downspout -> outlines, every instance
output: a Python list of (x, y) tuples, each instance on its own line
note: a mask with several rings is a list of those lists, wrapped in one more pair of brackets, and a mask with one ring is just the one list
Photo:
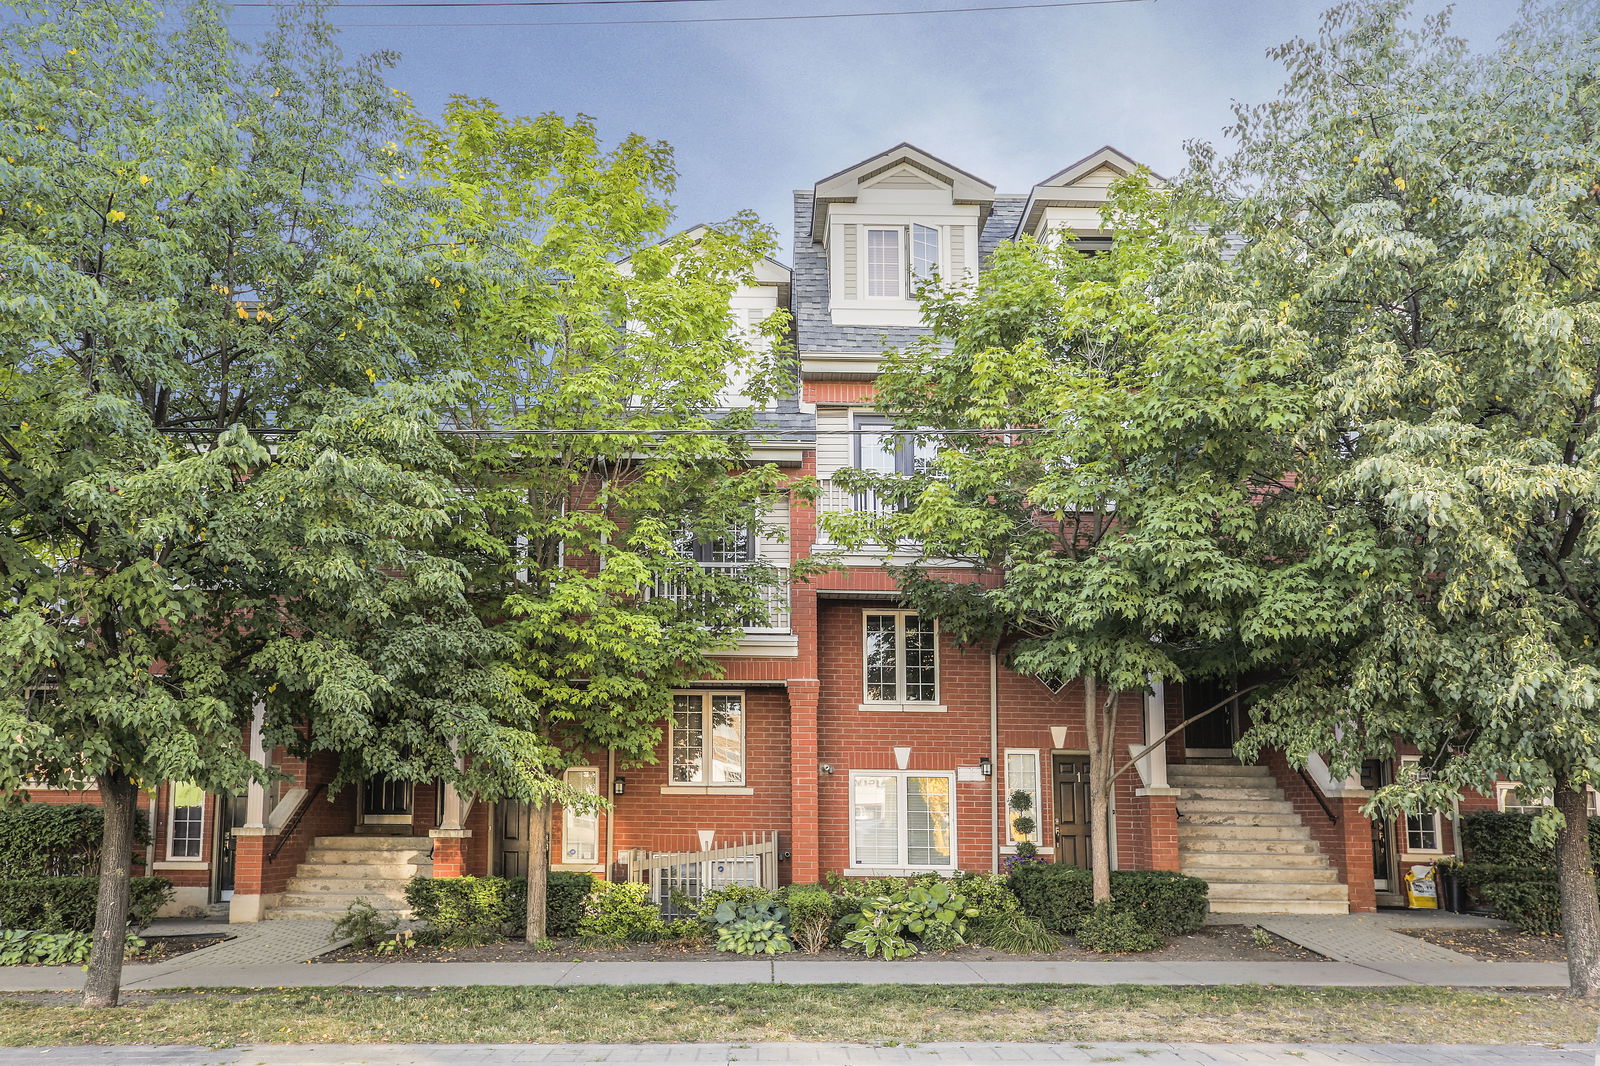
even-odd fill
[(989, 656), (990, 764), (990, 803), (991, 809), (990, 824), (992, 844), (991, 872), (997, 875), (1000, 871), (1000, 853), (1001, 845), (999, 792), (1001, 767), (999, 760), (998, 732), (999, 712), (998, 679), (998, 651), (1001, 641), (997, 638), (991, 648)]

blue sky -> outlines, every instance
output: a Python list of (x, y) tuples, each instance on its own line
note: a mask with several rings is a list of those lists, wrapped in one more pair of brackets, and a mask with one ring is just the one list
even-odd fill
[[(1219, 138), (1233, 100), (1254, 101), (1271, 96), (1283, 78), (1264, 51), (1294, 36), (1315, 34), (1325, 2), (1318, 0), (1159, 0), (1092, 7), (801, 22), (593, 27), (477, 26), (472, 23), (807, 13), (962, 6), (1006, 0), (717, 0), (632, 6), (335, 11), (348, 52), (394, 49), (403, 57), (391, 80), (432, 114), (453, 94), (493, 98), (509, 113), (588, 113), (609, 138), (635, 132), (673, 144), (682, 176), (674, 200), (682, 224), (721, 219), (741, 208), (755, 209), (790, 244), (790, 192), (905, 139), (1009, 191), (1021, 191), (1103, 144), (1110, 143), (1162, 173), (1181, 168), (1186, 138)], [(1458, 0), (1457, 27), (1476, 44), (1487, 47), (1515, 14), (1514, 0)], [(242, 38), (258, 33), (265, 14), (241, 8), (233, 17)]]

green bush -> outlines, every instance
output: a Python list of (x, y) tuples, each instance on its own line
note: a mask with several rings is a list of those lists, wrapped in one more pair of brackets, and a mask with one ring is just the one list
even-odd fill
[[(103, 810), (99, 805), (30, 803), (0, 810), (0, 878), (9, 879), (42, 876), (94, 876), (97, 872), (98, 855), (104, 827)], [(149, 839), (148, 820), (144, 811), (135, 811), (135, 847), (141, 851)]]
[(344, 915), (336, 921), (330, 937), (331, 942), (347, 940), (357, 949), (366, 949), (395, 936), (400, 921), (394, 916), (382, 913), (369, 901), (364, 898), (357, 898), (349, 904)]
[(935, 878), (929, 881), (915, 880), (894, 892), (867, 900), (858, 912), (844, 919), (843, 923), (848, 929), (842, 943), (871, 956), (876, 953), (885, 958), (906, 957), (916, 952), (918, 945), (929, 950), (944, 951), (966, 943), (967, 921), (978, 913), (948, 879)]
[(772, 955), (790, 952), (794, 949), (781, 921), (769, 918), (742, 918), (717, 926), (717, 950), (746, 955)]
[[(1460, 823), (1463, 848), (1469, 864), (1524, 868), (1553, 868), (1556, 862), (1554, 844), (1539, 844), (1532, 839), (1532, 826), (1536, 815), (1494, 811), (1479, 811), (1463, 815)], [(1591, 854), (1600, 862), (1600, 817), (1590, 817), (1588, 823)]]
[[(486, 943), (524, 931), (526, 922), (526, 880), (521, 878), (477, 877), (437, 878), (418, 876), (407, 883), (406, 900), (415, 918), (428, 926), (429, 932), (451, 945)], [(553, 871), (547, 875), (546, 934), (551, 937), (576, 937), (584, 900), (595, 882), (590, 874)]]
[(1496, 913), (1522, 932), (1543, 935), (1559, 935), (1561, 931), (1561, 913), (1558, 886), (1552, 881), (1503, 881), (1480, 885), (1479, 890), (1484, 900), (1492, 906)]
[(714, 917), (720, 905), (724, 903), (730, 904), (736, 909), (755, 903), (780, 903), (782, 894), (778, 891), (760, 886), (740, 885), (730, 885), (706, 893), (696, 907), (697, 913), (701, 919), (709, 924), (715, 924)]
[[(1168, 936), (1192, 932), (1202, 925), (1208, 910), (1208, 886), (1200, 879), (1168, 871), (1113, 871), (1111, 875), (1112, 904), (1117, 911), (1132, 915), (1140, 926)], [(1041, 921), (1049, 932), (1073, 936), (1093, 908), (1091, 873), (1087, 870), (1056, 864), (1029, 864), (1014, 866), (1007, 881), (1027, 914)]]
[(667, 934), (667, 927), (655, 903), (650, 901), (648, 886), (640, 882), (619, 882), (597, 881), (584, 902), (583, 914), (578, 927), (578, 934), (581, 939), (595, 943), (612, 944), (625, 942), (659, 940)]
[(791, 938), (799, 949), (808, 954), (817, 954), (826, 947), (835, 921), (835, 896), (819, 885), (789, 885), (784, 894), (784, 901), (788, 910)]
[(1165, 939), (1160, 932), (1143, 926), (1134, 914), (1118, 908), (1114, 900), (1102, 900), (1079, 921), (1076, 938), (1083, 947), (1102, 953), (1118, 953), (1152, 951), (1164, 946)]
[[(92, 877), (35, 877), (0, 880), (0, 928), (34, 930), (40, 932), (93, 932), (99, 879)], [(149, 925), (156, 913), (173, 895), (172, 883), (165, 878), (137, 877), (131, 879), (129, 929), (138, 930)]]

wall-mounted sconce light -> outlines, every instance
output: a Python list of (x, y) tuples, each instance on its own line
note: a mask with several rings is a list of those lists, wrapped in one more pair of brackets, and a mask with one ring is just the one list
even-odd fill
[(834, 767), (830, 764), (821, 764), (820, 767), (821, 772), (828, 775), (832, 775), (834, 772)]
[(989, 757), (980, 757), (978, 762), (981, 773), (984, 777), (990, 777), (993, 773), (993, 765)]
[(613, 794), (617, 796), (621, 796), (625, 794), (625, 777), (621, 776), (617, 776), (613, 778), (612, 788)]

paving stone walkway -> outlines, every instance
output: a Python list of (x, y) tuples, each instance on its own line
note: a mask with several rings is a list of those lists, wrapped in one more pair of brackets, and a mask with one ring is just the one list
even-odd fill
[(301, 963), (349, 943), (332, 937), (334, 921), (307, 920), (282, 920), (232, 925), (214, 921), (159, 920), (146, 930), (146, 936), (198, 934), (227, 935), (230, 939), (153, 965), (164, 973), (218, 967), (246, 967)]
[(1122, 1062), (1158, 1066), (1440, 1066), (1595, 1066), (1596, 1044), (1560, 1048), (1499, 1045), (1180, 1044), (1146, 1042), (1085, 1044), (980, 1044), (940, 1043), (887, 1047), (814, 1043), (631, 1045), (388, 1045), (252, 1046), (219, 1050), (185, 1047), (121, 1047), (0, 1049), (0, 1066), (322, 1066), (560, 1066), (583, 1063), (635, 1066), (1014, 1066), (1019, 1063), (1061, 1066)]
[(1505, 923), (1494, 919), (1423, 911), (1384, 912), (1368, 914), (1332, 915), (1228, 915), (1242, 920), (1240, 924), (1256, 925), (1334, 961), (1367, 966), (1390, 964), (1454, 964), (1476, 962), (1472, 957), (1397, 931), (1418, 928), (1505, 928)]

